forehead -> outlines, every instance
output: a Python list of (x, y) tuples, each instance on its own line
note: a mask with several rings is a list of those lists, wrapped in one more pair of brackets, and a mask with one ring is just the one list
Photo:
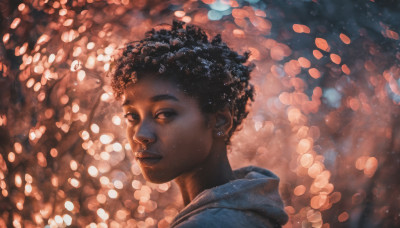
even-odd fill
[[(124, 91), (122, 99), (124, 104), (128, 104), (135, 103), (142, 101), (147, 101), (149, 100), (153, 102), (158, 101), (153, 99), (155, 96), (162, 95), (170, 95), (174, 97), (179, 101), (188, 102), (193, 102), (193, 98), (190, 97), (184, 93), (183, 93), (178, 84), (166, 79), (163, 79), (156, 76), (147, 76), (149, 77), (144, 77), (139, 80), (134, 84), (129, 84)], [(158, 100), (163, 100), (162, 98)]]
[(168, 92), (177, 93), (181, 92), (177, 83), (164, 79), (162, 79), (156, 76), (147, 76), (149, 77), (144, 77), (139, 80), (135, 83), (134, 84), (132, 83), (128, 85), (124, 91), (124, 95), (129, 96), (134, 95), (143, 92), (149, 93)]

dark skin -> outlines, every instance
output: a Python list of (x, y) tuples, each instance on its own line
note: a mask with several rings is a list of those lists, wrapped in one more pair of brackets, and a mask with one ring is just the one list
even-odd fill
[[(123, 104), (124, 113), (128, 123), (127, 134), (134, 156), (139, 165), (146, 180), (155, 183), (162, 183), (175, 180), (180, 189), (185, 205), (189, 204), (198, 194), (207, 189), (225, 184), (233, 179), (233, 173), (227, 157), (227, 148), (225, 142), (226, 136), (232, 127), (233, 118), (230, 111), (227, 107), (214, 113), (202, 113), (198, 101), (194, 98), (189, 96), (181, 91), (176, 84), (167, 80), (158, 78), (154, 75), (147, 75), (134, 84), (127, 87), (124, 93)], [(217, 133), (222, 131), (222, 135)]]

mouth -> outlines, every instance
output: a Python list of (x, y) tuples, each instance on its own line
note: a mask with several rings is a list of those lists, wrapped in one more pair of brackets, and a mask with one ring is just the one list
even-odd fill
[(162, 160), (162, 156), (158, 154), (152, 152), (146, 151), (139, 151), (134, 153), (136, 160), (139, 161), (140, 164), (147, 166), (152, 166), (156, 164)]

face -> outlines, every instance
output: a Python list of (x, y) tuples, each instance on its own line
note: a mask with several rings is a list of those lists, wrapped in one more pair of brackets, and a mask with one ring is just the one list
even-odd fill
[(123, 106), (124, 114), (128, 124), (127, 131), (127, 136), (135, 158), (139, 165), (145, 178), (149, 181), (156, 183), (160, 183), (170, 181), (183, 174), (188, 173), (201, 165), (209, 155), (213, 143), (212, 128), (207, 126), (205, 115), (200, 110), (197, 100), (188, 96), (181, 91), (174, 83), (159, 79), (153, 76), (141, 78), (135, 85), (128, 86), (124, 94), (124, 102)]

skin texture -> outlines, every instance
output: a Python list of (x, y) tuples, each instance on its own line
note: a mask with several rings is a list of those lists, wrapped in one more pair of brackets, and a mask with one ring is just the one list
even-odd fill
[[(140, 79), (137, 83), (129, 85), (124, 91), (123, 102), (123, 110), (128, 123), (127, 136), (135, 157), (145, 178), (149, 181), (155, 183), (161, 183), (175, 180), (180, 188), (185, 205), (186, 205), (203, 190), (227, 183), (232, 179), (233, 175), (226, 153), (225, 138), (232, 126), (232, 115), (228, 108), (209, 114), (202, 113), (196, 99), (185, 94), (172, 82), (160, 79), (153, 75), (149, 75)], [(150, 154), (150, 162), (146, 162), (139, 158)], [(218, 130), (224, 132), (224, 136), (217, 134)]]

